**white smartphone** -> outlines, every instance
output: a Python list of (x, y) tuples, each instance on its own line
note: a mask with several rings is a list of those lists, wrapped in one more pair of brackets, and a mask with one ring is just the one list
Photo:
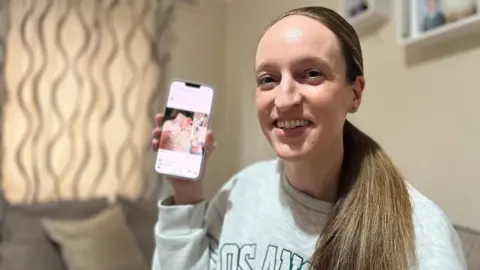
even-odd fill
[(214, 89), (209, 85), (178, 80), (174, 80), (171, 84), (167, 95), (162, 126), (161, 140), (163, 145), (158, 150), (155, 166), (155, 170), (159, 173), (168, 177), (190, 180), (197, 180), (202, 176), (204, 167), (206, 150), (205, 143), (210, 121), (214, 97)]

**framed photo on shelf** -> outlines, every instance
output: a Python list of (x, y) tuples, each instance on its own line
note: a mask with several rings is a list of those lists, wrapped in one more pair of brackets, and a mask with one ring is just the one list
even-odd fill
[(474, 28), (478, 28), (480, 20), (480, 0), (401, 0), (400, 13), (400, 39), (409, 43), (419, 40), (435, 36), (438, 41), (445, 39), (438, 36), (448, 32), (450, 37), (454, 36), (453, 31), (457, 32), (456, 36), (464, 32), (471, 32)]
[(391, 0), (340, 0), (340, 5), (339, 9), (342, 16), (352, 24), (352, 25), (359, 33), (373, 29), (378, 26), (385, 22), (388, 18), (390, 14), (390, 4)]
[(370, 4), (368, 0), (343, 0), (342, 8), (343, 10), (342, 11), (344, 15), (347, 19), (353, 19), (357, 17), (366, 12), (369, 8)]

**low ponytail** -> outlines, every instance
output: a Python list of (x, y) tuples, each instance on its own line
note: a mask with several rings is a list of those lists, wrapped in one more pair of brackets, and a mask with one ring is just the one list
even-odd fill
[(312, 265), (314, 269), (343, 270), (369, 270), (374, 269), (403, 270), (408, 269), (410, 264), (415, 262), (414, 231), (412, 217), (412, 208), (407, 186), (402, 176), (393, 164), (391, 160), (379, 145), (367, 135), (358, 129), (347, 120), (344, 125), (343, 136), (345, 150), (340, 182), (339, 198), (335, 205), (331, 218), (325, 228), (312, 257)]

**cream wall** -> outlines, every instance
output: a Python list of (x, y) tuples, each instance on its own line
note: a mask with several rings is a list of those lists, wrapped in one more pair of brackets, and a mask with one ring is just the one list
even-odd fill
[[(396, 26), (393, 19), (372, 36), (362, 38), (367, 82), (363, 105), (358, 113), (351, 119), (382, 144), (412, 184), (439, 205), (453, 222), (474, 228), (480, 229), (480, 181), (479, 160), (476, 155), (480, 150), (480, 124), (478, 106), (480, 91), (477, 80), (480, 57), (480, 37), (455, 41), (457, 43), (431, 49), (419, 59), (406, 54), (396, 41)], [(275, 1), (233, 0), (227, 6), (226, 53), (226, 76), (225, 89), (228, 93), (225, 100), (225, 112), (236, 126), (229, 135), (235, 139), (235, 145), (228, 145), (237, 152), (236, 168), (240, 168), (257, 160), (273, 157), (269, 146), (260, 132), (256, 120), (256, 114), (253, 103), (254, 91), (253, 64), (255, 46), (263, 27), (277, 15), (290, 8), (307, 5), (319, 5), (318, 1), (299, 1), (279, 0)], [(320, 2), (326, 6), (336, 9), (338, 2), (330, 0)]]

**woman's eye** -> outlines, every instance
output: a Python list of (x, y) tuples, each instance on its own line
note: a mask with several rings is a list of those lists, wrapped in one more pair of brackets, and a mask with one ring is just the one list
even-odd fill
[(261, 86), (262, 85), (269, 84), (274, 82), (273, 78), (270, 76), (264, 76), (260, 78), (259, 78), (257, 82), (257, 84)]
[(309, 79), (315, 79), (319, 78), (323, 76), (322, 72), (318, 70), (309, 70), (306, 74), (306, 78)]

